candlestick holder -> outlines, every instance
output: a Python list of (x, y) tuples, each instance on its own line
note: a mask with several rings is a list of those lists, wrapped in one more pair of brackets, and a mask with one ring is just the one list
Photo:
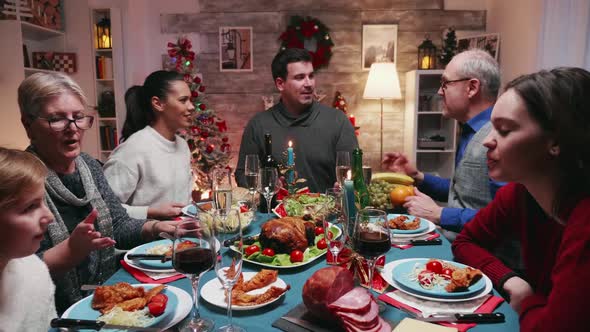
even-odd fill
[(283, 163), (279, 168), (279, 173), (281, 173), (284, 186), (288, 191), (290, 195), (294, 195), (297, 191), (300, 185), (307, 182), (307, 180), (303, 178), (299, 178), (298, 174), (295, 168), (296, 155), (293, 151), (293, 162), (289, 164), (288, 158), (288, 154), (285, 150), (282, 155), (283, 159), (288, 161)]

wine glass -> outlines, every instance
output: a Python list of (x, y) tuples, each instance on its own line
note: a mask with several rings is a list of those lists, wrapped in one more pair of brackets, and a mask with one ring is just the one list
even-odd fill
[(187, 276), (191, 282), (193, 298), (193, 307), (191, 318), (178, 331), (211, 331), (214, 325), (212, 320), (200, 317), (199, 312), (198, 302), (199, 280), (201, 275), (213, 267), (216, 254), (215, 243), (215, 239), (212, 233), (212, 228), (205, 223), (196, 218), (179, 223), (176, 227), (173, 248), (172, 263), (175, 270)]
[[(326, 195), (329, 199), (325, 206), (326, 211), (321, 215), (323, 215), (322, 219), (325, 238), (328, 248), (332, 254), (333, 262), (326, 262), (331, 265), (338, 265), (338, 255), (343, 248), (347, 238), (346, 225), (342, 212), (342, 191), (339, 189), (333, 189), (331, 188), (326, 190)], [(334, 228), (338, 228), (341, 234), (337, 237), (330, 231)]]
[(272, 167), (264, 167), (259, 170), (259, 175), (257, 187), (258, 192), (265, 197), (267, 204), (268, 215), (271, 213), (271, 201), (273, 196), (279, 191), (281, 183), (279, 178), (277, 169)]
[(347, 173), (351, 170), (351, 157), (349, 151), (337, 151), (336, 160), (336, 172), (337, 180), (338, 184), (342, 187), (344, 185), (344, 181), (347, 177)]
[(229, 169), (225, 168), (214, 168), (212, 179), (213, 183), (212, 185), (215, 208), (219, 213), (222, 218), (225, 218), (230, 210), (232, 205), (232, 195), (231, 172)]
[(240, 214), (237, 209), (231, 209), (225, 217), (219, 214), (219, 210), (214, 213), (214, 233), (216, 238), (222, 243), (231, 242), (235, 250), (228, 250), (223, 254), (217, 255), (215, 262), (215, 272), (226, 294), (228, 324), (217, 329), (217, 331), (224, 332), (245, 332), (243, 328), (232, 324), (232, 289), (237, 282), (241, 274), (243, 250), (242, 233)]
[(389, 251), (391, 247), (390, 232), (387, 225), (386, 213), (382, 210), (366, 208), (358, 211), (354, 228), (353, 237), (353, 249), (367, 260), (369, 273), (369, 288), (372, 292), (372, 282), (376, 260), (382, 255)]
[(256, 211), (255, 195), (257, 186), (259, 170), (260, 168), (260, 164), (258, 155), (254, 154), (247, 154), (245, 161), (245, 175), (246, 185), (249, 190), (251, 197), (251, 210)]

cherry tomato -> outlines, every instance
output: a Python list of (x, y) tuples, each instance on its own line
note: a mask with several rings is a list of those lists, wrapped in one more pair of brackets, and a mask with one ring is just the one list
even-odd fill
[(328, 231), (328, 239), (331, 240), (333, 239), (334, 235), (332, 231)]
[(324, 234), (324, 228), (320, 226), (316, 226), (318, 227), (315, 227), (315, 235), (317, 236), (323, 234)]
[(293, 250), (290, 255), (290, 261), (294, 263), (297, 262), (302, 262), (304, 258), (304, 255), (302, 251), (298, 250)]
[(166, 305), (165, 303), (157, 302), (150, 302), (149, 304), (148, 302), (148, 307), (150, 314), (154, 316), (158, 316), (164, 313)]
[(265, 248), (262, 252), (263, 255), (271, 257), (275, 255), (275, 253), (273, 249), (269, 248)]
[(322, 239), (318, 241), (316, 245), (318, 249), (325, 249), (327, 248), (327, 244), (325, 239)]
[(249, 211), (249, 209), (247, 205), (240, 205), (240, 213), (244, 213)]
[(448, 268), (444, 268), (446, 269), (443, 269), (441, 273), (443, 277), (447, 279), (451, 279), (452, 277), (453, 270)]
[(442, 264), (442, 263), (436, 260), (431, 260), (433, 261), (429, 261), (426, 265), (426, 269), (437, 274), (441, 274), (443, 269)]
[(249, 256), (256, 252), (260, 251), (260, 247), (256, 245), (252, 245), (248, 247), (247, 247), (245, 251), (245, 253), (248, 257)]
[(150, 302), (156, 302), (166, 304), (168, 301), (168, 297), (164, 294), (160, 293), (151, 298)]

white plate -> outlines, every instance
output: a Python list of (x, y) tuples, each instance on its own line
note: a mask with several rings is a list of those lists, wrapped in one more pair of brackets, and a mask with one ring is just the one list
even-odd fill
[[(162, 273), (171, 273), (176, 272), (174, 268), (157, 268), (146, 266), (141, 265), (139, 260), (137, 261), (128, 259), (127, 255), (136, 253), (137, 250), (143, 250), (147, 244), (143, 244), (132, 249), (127, 252), (124, 256), (124, 261), (129, 265), (139, 270), (147, 272)], [(220, 242), (216, 239), (215, 244), (218, 252), (221, 247)], [(158, 242), (163, 240), (153, 241), (154, 242)], [(173, 241), (170, 241), (171, 246)]]
[[(218, 278), (214, 278), (206, 283), (201, 289), (200, 293), (202, 298), (213, 305), (223, 308), (227, 308), (227, 304), (225, 300), (225, 292)], [(284, 294), (268, 302), (251, 306), (246, 306), (232, 305), (232, 310), (237, 311), (243, 311), (256, 309), (272, 303), (276, 301), (284, 295)], [(263, 293), (272, 286), (284, 288), (288, 285), (280, 278), (278, 278), (275, 282), (265, 287), (247, 292), (253, 295)], [(245, 282), (255, 276), (258, 272), (243, 272)]]
[(412, 238), (424, 235), (429, 233), (435, 230), (436, 229), (436, 225), (430, 221), (426, 219), (423, 218), (421, 219), (428, 222), (428, 227), (425, 231), (417, 233), (407, 234), (401, 234), (393, 233), (391, 234), (392, 240), (393, 241), (397, 238)]
[(419, 294), (414, 293), (404, 288), (396, 283), (393, 279), (393, 269), (398, 265), (404, 262), (408, 261), (415, 260), (415, 258), (411, 258), (409, 259), (403, 259), (394, 261), (386, 264), (382, 270), (381, 274), (385, 281), (398, 290), (409, 295), (422, 299), (439, 302), (461, 302), (468, 301), (480, 298), (485, 296), (492, 291), (493, 287), (491, 280), (484, 274), (483, 275), (486, 284), (484, 289), (482, 292), (469, 297), (457, 299), (449, 298), (443, 298), (431, 297)]
[[(160, 329), (164, 330), (173, 327), (186, 317), (190, 313), (192, 309), (193, 304), (192, 297), (185, 291), (177, 287), (166, 285), (166, 291), (172, 293), (176, 296), (177, 300), (177, 305), (175, 309), (171, 313), (170, 317), (167, 317), (152, 327), (162, 328)], [(77, 304), (85, 300), (83, 299), (71, 306), (63, 313), (62, 318), (68, 318), (70, 313), (75, 308)], [(147, 286), (152, 287), (159, 286), (159, 284), (131, 284), (135, 287), (140, 286)], [(70, 317), (73, 318), (84, 318), (82, 317)], [(86, 298), (93, 296), (91, 295)]]

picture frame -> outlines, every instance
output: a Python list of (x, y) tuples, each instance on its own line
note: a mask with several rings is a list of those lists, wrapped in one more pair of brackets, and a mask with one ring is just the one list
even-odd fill
[(397, 46), (397, 40), (398, 24), (364, 24), (362, 28), (362, 51), (361, 66), (363, 71), (368, 71), (374, 62), (396, 62)]
[(223, 26), (219, 28), (219, 66), (220, 72), (253, 72), (253, 27), (235, 27)]
[(457, 52), (459, 53), (463, 51), (476, 48), (481, 49), (488, 52), (494, 59), (498, 60), (499, 56), (500, 34), (498, 33), (489, 33), (485, 34), (481, 34), (473, 35), (462, 37), (457, 38)]

